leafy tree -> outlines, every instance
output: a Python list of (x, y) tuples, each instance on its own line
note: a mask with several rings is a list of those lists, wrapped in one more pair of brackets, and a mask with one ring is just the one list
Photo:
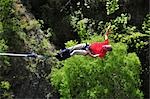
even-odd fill
[(113, 36), (112, 34), (111, 37), (115, 42), (121, 42), (125, 43), (129, 46), (130, 50), (130, 51), (134, 51), (138, 52), (141, 49), (145, 47), (148, 43), (148, 39), (149, 35), (146, 33), (141, 33), (136, 27), (136, 26), (129, 25), (128, 22), (130, 19), (131, 18), (126, 15), (128, 14), (121, 14), (121, 16), (119, 16), (115, 19), (113, 19), (109, 22), (106, 22), (105, 24), (101, 22), (99, 22), (99, 28), (103, 29), (102, 33), (103, 32), (107, 30), (104, 29), (107, 28), (108, 25), (111, 24), (112, 32)]

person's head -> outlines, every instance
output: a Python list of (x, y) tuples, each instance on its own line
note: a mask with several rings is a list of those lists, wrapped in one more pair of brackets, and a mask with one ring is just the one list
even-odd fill
[(103, 48), (108, 51), (112, 51), (112, 46), (110, 45), (103, 45)]

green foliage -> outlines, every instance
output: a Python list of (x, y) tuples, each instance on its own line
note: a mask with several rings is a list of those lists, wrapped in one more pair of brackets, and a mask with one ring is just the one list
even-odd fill
[(8, 47), (6, 44), (6, 43), (3, 38), (1, 41), (0, 39), (0, 52), (1, 52), (5, 51)]
[(111, 27), (113, 30), (117, 30), (119, 28), (126, 28), (129, 17), (128, 18), (127, 14), (121, 14), (121, 16), (118, 16), (116, 19), (112, 20), (111, 21)]
[(1, 21), (9, 17), (10, 16), (6, 16), (9, 15), (12, 9), (12, 1), (14, 0), (0, 0), (0, 10), (1, 8), (0, 13), (0, 21)]
[(0, 35), (3, 31), (3, 26), (1, 20), (0, 23)]
[(145, 33), (149, 35), (150, 35), (150, 14), (147, 14), (145, 19), (142, 25), (142, 28)]
[[(110, 25), (111, 26), (111, 30), (117, 32), (115, 31), (120, 32), (123, 30), (121, 29), (125, 29), (127, 26), (128, 20), (131, 18), (126, 15), (128, 14), (121, 14), (121, 15), (114, 19), (111, 19), (110, 22), (106, 22), (100, 21), (98, 24), (98, 29), (103, 31), (101, 32), (103, 33), (104, 32), (105, 33), (108, 26)], [(120, 29), (121, 31), (119, 31)]]
[(65, 44), (65, 45), (67, 48), (75, 45), (79, 42), (71, 40), (66, 43)]
[[(10, 17), (9, 16), (11, 13), (12, 4), (12, 0), (0, 0), (0, 10), (1, 8), (0, 13), (0, 51), (1, 53), (7, 50), (8, 50), (7, 40), (4, 38), (4, 35), (7, 35), (5, 34), (6, 32), (6, 27), (5, 27), (8, 22), (9, 18), (8, 20), (6, 19)], [(10, 64), (9, 63), (9, 59), (6, 57), (0, 57), (0, 64), (1, 62), (0, 66), (0, 70), (1, 70), (3, 71), (0, 71), (0, 74), (7, 70), (7, 68)], [(1, 75), (0, 76), (0, 81), (2, 77), (1, 76)]]
[[(19, 53), (34, 52), (38, 54), (47, 55), (52, 55), (54, 51), (54, 48), (52, 44), (50, 44), (49, 39), (51, 35), (51, 31), (50, 29), (43, 31), (41, 29), (43, 24), (42, 20), (35, 20), (31, 15), (20, 2), (21, 1), (15, 0), (0, 0), (0, 52), (14, 52)], [(44, 60), (36, 58), (32, 58), (32, 59), (28, 58), (24, 58), (18, 57), (9, 58), (5, 56), (0, 57), (0, 81), (4, 81), (0, 83), (0, 98), (5, 99), (12, 99), (13, 93), (13, 91), (17, 92), (14, 94), (19, 94), (18, 89), (23, 86), (26, 86), (21, 82), (25, 80), (25, 82), (31, 81), (31, 83), (37, 83), (42, 77), (42, 82), (44, 83), (41, 88), (43, 91), (44, 86), (51, 86), (45, 81), (47, 80), (43, 79), (45, 77), (50, 73), (50, 69), (52, 65), (55, 65), (56, 59), (54, 58), (47, 58), (47, 60)], [(27, 86), (24, 90), (28, 90)], [(4, 82), (8, 80), (9, 78), (9, 82)], [(38, 77), (34, 76), (38, 74)], [(34, 79), (38, 79), (37, 78), (39, 79), (35, 81)], [(46, 82), (48, 84), (44, 85)], [(20, 86), (15, 86), (17, 85), (22, 85)], [(29, 89), (33, 90), (33, 88), (31, 88)], [(12, 84), (10, 87), (10, 83)], [(32, 84), (31, 85), (31, 87), (33, 87)], [(45, 92), (40, 92), (43, 93)]]
[(0, 93), (1, 91), (0, 96), (2, 99), (13, 99), (12, 96), (12, 95), (9, 91), (11, 86), (9, 82), (7, 81), (1, 81), (0, 84)]
[(81, 38), (85, 39), (85, 37), (86, 39), (88, 35), (87, 34), (89, 33), (87, 33), (85, 24), (88, 22), (88, 19), (84, 18), (86, 19), (83, 19), (78, 22), (77, 23), (77, 30), (80, 37)]
[(9, 90), (11, 86), (9, 82), (7, 81), (1, 81), (0, 88), (4, 89)]
[[(20, 29), (19, 20), (17, 15), (15, 15), (14, 7), (13, 3), (14, 5), (14, 1), (12, 0), (1, 0), (0, 3), (0, 17), (1, 15), (0, 20), (0, 38), (4, 39), (5, 42), (8, 47), (8, 51), (12, 46), (12, 45), (16, 45), (18, 46), (22, 43), (18, 36), (19, 35), (14, 34), (19, 31), (20, 31)], [(19, 42), (15, 42), (16, 39), (16, 41), (18, 40)]]
[[(82, 99), (89, 98), (99, 99), (110, 98), (118, 99), (127, 98), (131, 99), (136, 98), (143, 98), (143, 94), (139, 89), (140, 84), (140, 80), (139, 75), (141, 71), (140, 62), (138, 58), (135, 53), (131, 53), (127, 54), (127, 47), (125, 44), (121, 43), (111, 43), (113, 47), (113, 51), (109, 53), (108, 54), (103, 60), (98, 58), (93, 58), (89, 56), (83, 56), (77, 55), (70, 58), (64, 61), (63, 62), (63, 67), (59, 69), (55, 68), (53, 70), (51, 76), (51, 80), (53, 85), (59, 90), (61, 97), (61, 98), (66, 98), (70, 99), (74, 98), (78, 98)], [(99, 36), (95, 36), (94, 38), (93, 36), (93, 40), (98, 41), (101, 39), (100, 42), (103, 38)]]
[(143, 48), (144, 47), (148, 44), (148, 34), (139, 32), (136, 28), (136, 26), (132, 26), (128, 25), (128, 20), (129, 22), (130, 17), (127, 16), (127, 14), (121, 14), (121, 16), (119, 16), (115, 19), (113, 19), (109, 22), (107, 22), (106, 21), (105, 26), (103, 22), (99, 22), (99, 25), (102, 25), (98, 27), (101, 29), (105, 29), (101, 32), (107, 31), (105, 30), (110, 23), (111, 23), (112, 33), (111, 35), (110, 33), (110, 37), (116, 42), (121, 42), (126, 43), (129, 47), (135, 49), (132, 51), (138, 51), (138, 50)]
[(92, 26), (95, 25), (94, 21), (91, 20), (87, 18), (83, 18), (83, 15), (80, 9), (79, 11), (75, 11), (74, 14), (75, 15), (70, 16), (70, 23), (74, 29), (74, 32), (75, 30), (78, 34), (81, 40), (89, 39), (93, 31)]
[[(4, 69), (3, 71), (7, 69), (7, 66), (11, 65), (9, 64), (9, 59), (7, 57), (0, 57), (0, 62), (1, 64), (0, 64), (0, 70)], [(5, 51), (8, 49), (8, 46), (6, 45), (6, 42), (4, 41), (4, 39), (0, 40), (0, 53), (1, 53)], [(1, 79), (1, 76), (0, 76), (0, 79)], [(5, 69), (4, 69), (5, 68)]]
[(83, 19), (78, 21), (76, 17), (71, 17), (71, 22), (72, 26), (76, 29), (74, 30), (77, 31), (80, 38), (83, 39), (87, 39), (89, 37), (89, 33), (87, 33), (87, 27), (86, 29), (87, 25), (86, 24), (88, 23), (88, 19), (86, 18)]
[(38, 21), (34, 19), (35, 20), (30, 20), (27, 26), (26, 25), (26, 30), (28, 30), (28, 31), (32, 29), (40, 28), (41, 26), (41, 25)]
[(81, 13), (81, 10), (77, 10), (79, 11), (75, 11), (74, 14), (70, 16), (70, 23), (75, 30), (77, 27), (78, 26), (76, 26), (78, 21), (82, 19), (79, 19), (83, 17), (82, 11)]
[[(21, 30), (18, 32), (17, 33), (19, 36), (30, 49), (32, 49), (32, 51), (42, 54), (46, 54), (47, 55), (52, 54), (50, 55), (54, 54), (50, 52), (49, 53), (50, 49), (54, 49), (52, 45), (49, 42), (49, 37), (50, 39), (52, 35), (52, 31), (49, 27), (47, 30), (43, 31), (41, 29), (44, 23), (42, 20), (30, 19), (30, 20), (26, 18), (25, 17), (23, 21), (23, 18), (20, 23)], [(26, 34), (23, 30), (26, 30), (27, 32)]]
[(119, 9), (118, 1), (120, 0), (106, 0), (107, 2), (106, 3), (107, 15), (109, 15), (113, 13), (117, 10)]

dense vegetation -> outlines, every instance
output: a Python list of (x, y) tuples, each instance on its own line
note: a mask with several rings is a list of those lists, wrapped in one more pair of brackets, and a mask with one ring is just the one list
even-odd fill
[[(0, 98), (6, 98), (10, 99), (17, 98), (97, 98), (95, 99), (104, 98), (111, 98), (115, 99), (130, 98), (130, 99), (137, 98), (148, 98), (149, 70), (149, 49), (150, 21), (150, 15), (148, 11), (148, 4), (146, 0), (80, 0), (17, 0), (0, 0), (0, 52), (29, 53), (33, 52), (39, 54), (50, 57), (45, 59), (13, 57), (0, 56)], [(57, 49), (74, 45), (78, 43), (100, 41), (104, 40), (102, 35), (104, 34), (108, 25), (111, 25), (112, 32), (109, 37), (114, 50), (110, 53), (102, 60), (98, 58), (92, 58), (88, 56), (74, 56), (63, 61), (58, 62), (58, 61), (54, 56)]]
[[(139, 60), (135, 53), (131, 53), (127, 54), (127, 47), (125, 44), (119, 43), (112, 43), (113, 48), (113, 52), (109, 53), (110, 54), (106, 56), (104, 60), (100, 60), (99, 58), (92, 58), (88, 56), (75, 56), (68, 59), (63, 62), (64, 66), (61, 69), (57, 68), (53, 70), (52, 75), (52, 79), (51, 77), (52, 82), (60, 92), (62, 98), (78, 98), (82, 99), (87, 98), (94, 98), (98, 99), (109, 98), (114, 99), (119, 98), (117, 99), (128, 98), (138, 98), (138, 99), (143, 97), (143, 93), (139, 91), (140, 81), (139, 76), (141, 69)], [(96, 35), (96, 37), (92, 37), (92, 41), (96, 40), (99, 41), (101, 37)]]
[[(1, 6), (0, 15), (1, 15), (0, 20), (0, 39), (1, 37), (0, 46), (0, 52), (23, 53), (30, 53), (34, 52), (34, 53), (52, 56), (52, 55), (54, 51), (54, 47), (50, 44), (48, 40), (50, 35), (50, 31), (45, 34), (45, 32), (41, 30), (41, 26), (40, 21), (35, 20), (31, 15), (29, 17), (29, 14), (19, 1), (7, 0), (0, 0), (0, 8)], [(51, 57), (46, 60), (33, 59), (18, 57), (0, 57), (1, 58), (0, 63), (0, 97), (5, 99), (18, 98), (34, 98), (39, 97), (37, 98), (47, 97), (45, 96), (51, 93), (47, 90), (52, 90), (50, 84), (46, 78), (49, 74), (52, 66), (56, 63), (54, 58), (52, 57)], [(28, 91), (25, 89), (29, 87)], [(49, 97), (51, 96), (46, 96)]]

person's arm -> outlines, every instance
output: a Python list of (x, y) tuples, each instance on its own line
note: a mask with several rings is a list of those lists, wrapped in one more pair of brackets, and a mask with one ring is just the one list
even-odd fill
[(108, 34), (111, 32), (111, 28), (109, 26), (108, 29), (105, 34), (105, 40), (108, 40)]
[(108, 40), (108, 31), (105, 35), (105, 40)]
[(88, 53), (91, 57), (98, 57), (100, 55), (98, 54), (94, 54), (96, 55), (92, 54), (89, 50)]

